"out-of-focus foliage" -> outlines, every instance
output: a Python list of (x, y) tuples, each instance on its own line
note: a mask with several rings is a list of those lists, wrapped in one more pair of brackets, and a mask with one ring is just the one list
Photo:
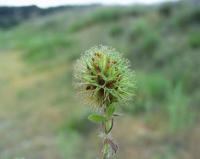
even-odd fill
[(91, 159), (96, 157), (99, 141), (97, 141), (94, 126), (87, 119), (90, 109), (84, 106), (79, 97), (75, 95), (73, 87), (72, 69), (75, 61), (87, 49), (97, 44), (110, 45), (123, 53), (131, 62), (132, 66), (136, 72), (137, 84), (137, 91), (133, 101), (122, 106), (118, 111), (124, 113), (117, 121), (118, 130), (114, 128), (114, 134), (120, 146), (120, 153), (117, 158), (158, 159), (197, 159), (199, 155), (199, 125), (200, 83), (200, 53), (200, 29), (199, 6), (178, 2), (154, 6), (142, 6), (116, 7), (112, 6), (106, 7), (102, 6), (77, 8), (59, 11), (43, 16), (36, 16), (12, 28), (0, 31), (0, 140), (0, 158), (27, 158), (62, 159), (66, 158), (75, 159)]

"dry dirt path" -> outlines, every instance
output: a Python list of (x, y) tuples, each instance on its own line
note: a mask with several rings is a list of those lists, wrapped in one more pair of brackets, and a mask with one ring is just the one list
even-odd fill
[[(60, 157), (58, 151), (56, 147), (56, 140), (51, 131), (52, 126), (46, 123), (52, 122), (43, 119), (43, 117), (47, 117), (54, 118), (58, 120), (59, 111), (53, 107), (52, 109), (48, 108), (47, 111), (48, 112), (44, 111), (44, 107), (36, 107), (37, 100), (31, 102), (31, 98), (39, 92), (37, 85), (46, 79), (50, 78), (50, 74), (39, 74), (35, 75), (29, 71), (24, 63), (18, 55), (18, 53), (11, 53), (0, 53), (0, 158), (3, 159), (37, 159), (41, 158), (46, 159), (59, 159)], [(51, 76), (53, 74), (51, 71)], [(46, 102), (40, 101), (44, 103)]]

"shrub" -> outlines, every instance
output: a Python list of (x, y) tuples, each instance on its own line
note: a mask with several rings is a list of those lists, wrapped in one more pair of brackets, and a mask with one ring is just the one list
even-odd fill
[(134, 24), (133, 22), (132, 27), (129, 34), (130, 38), (130, 40), (134, 41), (135, 40), (142, 36), (148, 32), (149, 32), (149, 28), (147, 22), (145, 20), (141, 19), (137, 20)]
[(124, 109), (125, 111), (133, 113), (150, 111), (154, 109), (162, 103), (166, 103), (167, 99), (167, 94), (170, 84), (170, 83), (162, 74), (156, 73), (149, 74), (143, 73), (139, 73), (141, 74), (137, 74), (137, 93), (136, 91), (137, 96), (134, 105), (134, 107), (130, 106), (131, 107), (125, 107)]
[(74, 23), (71, 26), (70, 25), (68, 30), (72, 32), (75, 32), (87, 27), (91, 25), (93, 25), (97, 23), (105, 22), (119, 19), (121, 16), (122, 15), (120, 11), (116, 8), (103, 8), (105, 9), (98, 10), (91, 15), (90, 15), (84, 19), (82, 19)]
[(36, 62), (44, 60), (50, 59), (58, 55), (59, 54), (64, 53), (65, 49), (71, 47), (72, 45), (72, 41), (67, 38), (63, 37), (55, 36), (57, 37), (52, 37), (44, 38), (46, 37), (41, 38), (38, 42), (38, 39), (32, 39), (26, 47), (26, 51), (24, 55), (24, 57), (27, 61), (32, 62)]
[(128, 8), (123, 9), (116, 7), (108, 7), (98, 10), (91, 15), (90, 15), (86, 18), (82, 20), (80, 20), (74, 23), (70, 26), (69, 26), (68, 30), (71, 32), (75, 32), (85, 28), (92, 25), (99, 23), (103, 23), (113, 21), (115, 21), (123, 17), (132, 16), (137, 16), (143, 13), (144, 11), (142, 9), (130, 8), (126, 9)]
[(144, 56), (148, 56), (148, 57), (152, 55), (152, 53), (157, 47), (160, 40), (160, 37), (158, 31), (157, 31), (148, 24), (148, 22), (143, 19), (139, 19), (134, 23), (133, 24), (132, 29), (130, 31), (129, 35), (129, 39), (133, 42), (137, 42), (136, 49), (139, 54), (140, 55)]
[(200, 46), (200, 33), (197, 31), (198, 32), (190, 33), (188, 38), (188, 42), (191, 48), (199, 48)]
[(171, 16), (171, 15), (173, 11), (173, 9), (174, 3), (169, 3), (171, 2), (167, 3), (166, 3), (162, 5), (159, 9), (159, 12), (162, 16), (167, 17)]
[(121, 35), (123, 32), (123, 28), (121, 26), (117, 25), (113, 25), (110, 30), (109, 33), (112, 37), (115, 37)]
[(151, 32), (147, 33), (144, 37), (144, 39), (141, 46), (143, 51), (148, 55), (150, 52), (151, 54), (153, 50), (154, 51), (158, 45), (159, 41), (159, 35), (155, 32)]
[(198, 7), (194, 6), (181, 6), (183, 7), (178, 9), (180, 10), (176, 10), (176, 12), (172, 18), (171, 20), (172, 25), (178, 28), (179, 28), (183, 29), (193, 25), (196, 24), (198, 25), (200, 21), (200, 11)]

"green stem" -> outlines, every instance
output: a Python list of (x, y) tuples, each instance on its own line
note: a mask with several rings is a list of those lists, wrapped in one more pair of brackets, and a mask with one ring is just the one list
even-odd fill
[(104, 144), (103, 149), (103, 159), (108, 159), (109, 147), (109, 145), (108, 144)]
[[(108, 120), (102, 123), (103, 133), (106, 135), (110, 134), (113, 127), (113, 118), (108, 119), (110, 118), (108, 117), (106, 112), (107, 112), (106, 108), (105, 107), (103, 114), (104, 112), (104, 114)], [(105, 137), (103, 143), (102, 155), (102, 159), (109, 159), (109, 156), (108, 158), (110, 151), (110, 146), (108, 142), (107, 144), (107, 140)]]

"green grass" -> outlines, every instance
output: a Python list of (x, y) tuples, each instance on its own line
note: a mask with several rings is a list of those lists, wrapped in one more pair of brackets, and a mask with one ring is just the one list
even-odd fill
[(31, 62), (36, 62), (42, 60), (46, 60), (51, 59), (57, 56), (62, 56), (62, 54), (66, 54), (67, 50), (73, 45), (73, 41), (68, 39), (68, 38), (57, 35), (58, 36), (43, 38), (41, 43), (39, 39), (34, 39), (34, 40), (30, 42), (27, 50), (25, 54), (24, 53), (24, 58)]
[(109, 34), (113, 37), (120, 36), (123, 32), (123, 27), (122, 27), (119, 25), (113, 25), (110, 29)]
[(106, 23), (112, 21), (117, 21), (125, 17), (132, 16), (138, 16), (145, 13), (145, 7), (138, 6), (136, 7), (125, 8), (115, 7), (107, 7), (99, 9), (98, 9), (92, 13), (94, 14), (92, 14), (87, 17), (83, 19), (80, 19), (74, 23), (72, 23), (69, 27), (69, 31), (74, 32), (78, 31), (85, 28), (89, 27), (96, 24), (102, 23)]
[[(144, 157), (148, 148), (149, 158), (160, 158), (179, 159), (182, 154), (187, 153), (194, 157), (191, 149), (178, 148), (172, 144), (176, 141), (176, 135), (180, 136), (181, 144), (190, 147), (188, 140), (182, 139), (186, 136), (193, 138), (190, 134), (199, 131), (195, 129), (199, 126), (195, 121), (195, 116), (199, 110), (200, 99), (199, 78), (199, 27), (198, 19), (199, 11), (184, 5), (178, 5), (176, 10), (167, 5), (167, 10), (154, 7), (126, 7), (122, 8), (104, 7), (93, 10), (71, 11), (63, 11), (50, 16), (34, 18), (8, 31), (0, 31), (0, 120), (0, 158), (9, 158), (22, 157), (27, 158), (62, 159), (66, 158), (75, 159), (86, 159), (95, 158), (98, 150), (98, 143), (97, 134), (94, 130), (94, 126), (86, 118), (88, 110), (75, 94), (72, 85), (73, 80), (72, 76), (73, 64), (83, 51), (97, 44), (111, 45), (124, 54), (130, 61), (136, 72), (137, 82), (137, 91), (134, 101), (122, 106), (123, 115), (117, 119), (117, 126), (120, 131), (114, 128), (114, 135), (121, 146), (118, 158), (137, 158), (138, 152)], [(165, 150), (159, 148), (163, 145), (170, 148), (165, 153), (161, 153)], [(171, 142), (165, 142), (169, 137)]]
[(188, 42), (191, 47), (195, 49), (199, 48), (200, 46), (200, 33), (197, 31), (193, 32), (189, 34)]
[(194, 112), (191, 112), (190, 109), (189, 105), (189, 101), (188, 97), (184, 94), (182, 87), (183, 86), (179, 83), (172, 92), (169, 92), (168, 97), (168, 101), (169, 103), (167, 109), (168, 109), (169, 119), (170, 130), (173, 132), (177, 132), (177, 130), (183, 130), (184, 128), (186, 129), (188, 124), (191, 124), (194, 116)]

